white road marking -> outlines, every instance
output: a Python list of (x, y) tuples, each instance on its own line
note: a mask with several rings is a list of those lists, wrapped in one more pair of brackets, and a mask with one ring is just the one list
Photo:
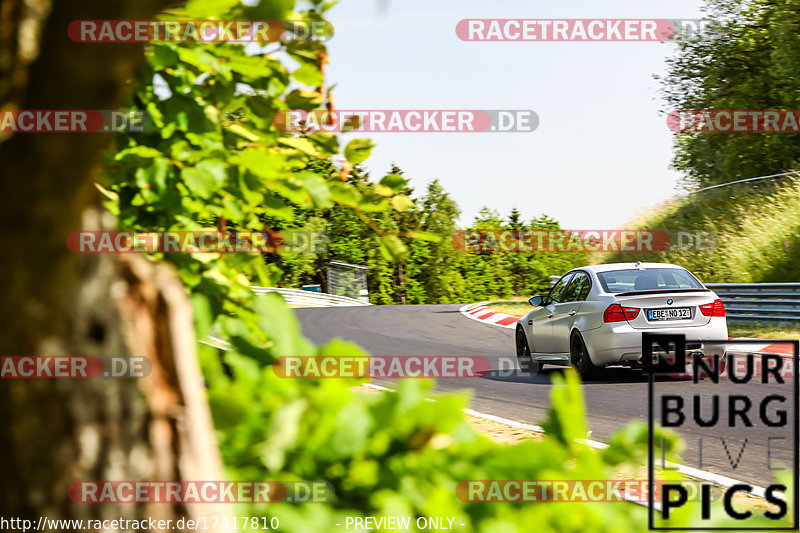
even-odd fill
[[(676, 470), (682, 474), (727, 488), (739, 484), (751, 485), (743, 481), (688, 466), (666, 461), (665, 467)], [(528, 430), (535, 433), (544, 434), (544, 430), (541, 426), (533, 425), (469, 409), (462, 409), (465, 414), (475, 417), (504, 424), (509, 426)], [(610, 445), (590, 439), (581, 439), (581, 442), (595, 449), (606, 449)], [(753, 489), (751, 494), (765, 499), (765, 488), (752, 485)], [(395, 390), (379, 385), (368, 383), (364, 385), (374, 389), (390, 392), (396, 392)], [(628, 499), (627, 500), (647, 507), (646, 503)], [(660, 505), (654, 502), (656, 509), (660, 510)], [(783, 498), (783, 494), (775, 493), (778, 497)]]

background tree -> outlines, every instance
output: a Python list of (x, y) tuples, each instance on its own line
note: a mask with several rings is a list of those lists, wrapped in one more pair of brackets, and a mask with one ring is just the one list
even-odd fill
[[(800, 110), (800, 80), (796, 75), (800, 60), (800, 47), (797, 30), (800, 17), (796, 0), (706, 0), (704, 7), (704, 18), (709, 24), (708, 30), (698, 35), (679, 39), (677, 54), (667, 61), (668, 71), (661, 81), (662, 92), (666, 102), (665, 110)], [(702, 132), (675, 133), (673, 166), (684, 174), (684, 184), (689, 187), (700, 187), (791, 170), (797, 167), (800, 133), (714, 133)]]

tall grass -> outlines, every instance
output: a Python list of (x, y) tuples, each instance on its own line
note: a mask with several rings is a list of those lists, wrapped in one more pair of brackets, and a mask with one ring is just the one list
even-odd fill
[(658, 253), (638, 253), (612, 252), (595, 257), (598, 263), (625, 262), (638, 260), (676, 263), (688, 268), (706, 282), (749, 282), (800, 281), (800, 178), (794, 177), (772, 183), (740, 184), (704, 192), (668, 202), (626, 225), (625, 229), (641, 229), (682, 231), (709, 231), (715, 236), (715, 244), (710, 251), (686, 251), (672, 245), (667, 251)]

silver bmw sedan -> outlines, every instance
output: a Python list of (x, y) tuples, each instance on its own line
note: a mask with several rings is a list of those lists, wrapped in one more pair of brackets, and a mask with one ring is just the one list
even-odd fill
[(703, 352), (703, 341), (720, 341), (729, 338), (724, 307), (718, 296), (686, 269), (674, 264), (636, 262), (586, 266), (570, 270), (554, 285), (548, 294), (530, 297), (529, 302), (534, 308), (517, 322), (515, 339), (518, 363), (524, 372), (535, 374), (541, 371), (543, 364), (572, 365), (583, 379), (594, 377), (599, 368), (609, 365), (639, 366), (642, 353), (642, 332), (685, 334), (688, 349)]

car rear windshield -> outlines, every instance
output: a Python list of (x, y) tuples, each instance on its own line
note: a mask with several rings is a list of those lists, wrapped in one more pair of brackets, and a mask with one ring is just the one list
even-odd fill
[(630, 269), (602, 272), (597, 273), (600, 282), (605, 292), (610, 293), (621, 293), (639, 291), (685, 289), (703, 289), (702, 284), (690, 273), (684, 269), (668, 268), (648, 268), (646, 269)]

